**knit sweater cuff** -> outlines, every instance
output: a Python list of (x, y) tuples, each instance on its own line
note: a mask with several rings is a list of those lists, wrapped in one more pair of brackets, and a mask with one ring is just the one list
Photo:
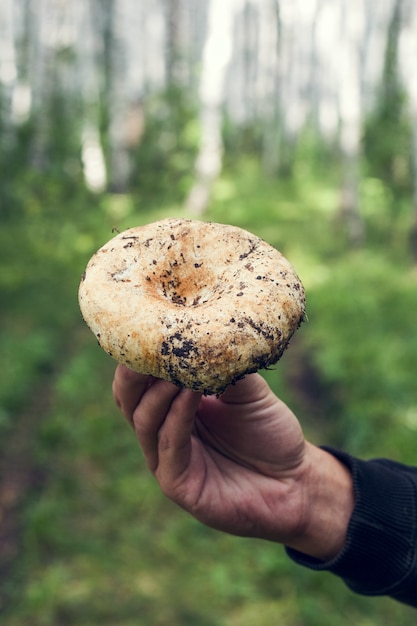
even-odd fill
[(378, 459), (367, 461), (357, 459), (343, 452), (326, 447), (325, 449), (336, 457), (349, 468), (352, 473), (355, 497), (355, 507), (349, 523), (345, 546), (339, 555), (329, 562), (323, 562), (300, 553), (290, 548), (286, 548), (288, 555), (297, 563), (314, 570), (328, 571), (340, 576), (353, 591), (366, 595), (387, 595), (401, 599), (402, 589), (409, 588), (411, 577), (416, 575), (417, 490), (416, 475), (408, 471), (406, 467), (394, 462)]

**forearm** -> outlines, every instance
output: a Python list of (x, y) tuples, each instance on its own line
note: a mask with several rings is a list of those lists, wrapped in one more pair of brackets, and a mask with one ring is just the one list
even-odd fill
[(340, 576), (353, 591), (365, 595), (386, 595), (417, 608), (417, 470), (392, 462), (383, 460), (365, 461), (356, 459), (342, 452), (331, 450), (332, 455), (345, 465), (352, 476), (355, 499), (355, 506), (348, 524), (344, 546), (332, 559), (312, 555), (303, 550), (295, 551), (289, 547), (288, 552), (292, 559), (300, 564), (315, 570), (328, 571)]

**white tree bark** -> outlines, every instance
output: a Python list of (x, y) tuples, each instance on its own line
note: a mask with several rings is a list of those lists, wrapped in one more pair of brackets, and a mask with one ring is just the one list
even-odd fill
[(278, 59), (279, 33), (279, 15), (276, 0), (266, 0), (260, 4), (259, 25), (259, 37), (257, 61), (259, 70), (256, 88), (256, 97), (258, 105), (258, 114), (262, 122), (263, 131), (262, 162), (264, 171), (272, 175), (277, 172), (279, 164), (279, 147), (280, 91), (279, 87), (280, 81)]
[(165, 59), (163, 54), (166, 34), (165, 30), (164, 17), (160, 10), (160, 3), (156, 0), (141, 2), (134, 0), (115, 0), (111, 49), (111, 90), (109, 99), (110, 119), (109, 127), (110, 145), (110, 186), (113, 191), (124, 192), (128, 190), (129, 179), (132, 173), (129, 151), (133, 142), (129, 132), (132, 109), (141, 103), (146, 93), (157, 91), (165, 85), (166, 77)]
[(31, 149), (31, 162), (35, 168), (42, 168), (46, 165), (49, 118), (46, 102), (49, 98), (53, 87), (53, 60), (57, 36), (56, 13), (53, 0), (31, 0), (28, 6), (29, 16), (29, 23), (28, 42), (29, 52), (27, 72), (30, 80), (31, 102), (31, 113), (36, 119), (37, 129)]
[(412, 254), (415, 262), (417, 262), (417, 68), (416, 64), (417, 54), (417, 40), (416, 36), (417, 28), (417, 7), (414, 0), (406, 0), (403, 7), (403, 24), (399, 44), (399, 64), (401, 77), (407, 93), (408, 99), (409, 112), (412, 128), (412, 156), (411, 160), (412, 166), (413, 191), (411, 221), (410, 236), (410, 245)]
[(16, 55), (15, 51), (14, 32), (15, 28), (13, 10), (13, 0), (3, 0), (0, 4), (0, 83), (4, 86), (8, 86), (16, 82), (17, 76)]
[(13, 109), (16, 109), (16, 104), (13, 103), (13, 97), (16, 92), (16, 86), (18, 82), (18, 73), (15, 42), (15, 33), (16, 27), (15, 16), (13, 8), (13, 0), (3, 0), (0, 4), (0, 91), (2, 98), (2, 106), (0, 110), (0, 114), (2, 131), (2, 144), (5, 148), (11, 146), (14, 140), (14, 135), (12, 126), (13, 118)]
[(97, 60), (98, 56), (97, 43), (93, 26), (94, 15), (91, 0), (86, 0), (80, 7), (78, 26), (77, 48), (78, 58), (78, 69), (77, 73), (80, 78), (80, 90), (82, 95), (83, 107), (82, 133), (81, 140), (81, 157), (84, 177), (87, 188), (94, 192), (103, 192), (107, 185), (107, 174), (104, 153), (100, 136), (100, 121), (99, 117), (100, 101), (100, 86), (99, 82), (100, 70)]
[(201, 216), (208, 206), (212, 184), (221, 171), (222, 163), (223, 145), (221, 132), (222, 118), (222, 105), (224, 101), (225, 79), (228, 66), (232, 54), (233, 36), (233, 20), (235, 13), (236, 0), (211, 0), (209, 6), (207, 36), (203, 52), (201, 76), (199, 93), (201, 110), (200, 115), (200, 148), (195, 167), (196, 173), (196, 180), (186, 202), (186, 208), (189, 213), (196, 216)]
[[(363, 237), (357, 192), (360, 139), (364, 115), (374, 108), (382, 72), (387, 30), (397, 0), (211, 0), (204, 4), (189, 0), (1, 0), (0, 5), (0, 81), (2, 88), (2, 114), (10, 128), (36, 114), (36, 134), (32, 162), (41, 164), (45, 156), (50, 121), (45, 104), (56, 89), (83, 100), (81, 135), (84, 167), (91, 185), (100, 188), (104, 185), (103, 160), (98, 127), (98, 105), (106, 86), (103, 81), (102, 21), (106, 19), (105, 11), (114, 8), (110, 101), (109, 142), (113, 189), (126, 190), (131, 171), (131, 147), (142, 137), (146, 97), (164, 88), (170, 76), (200, 100), (201, 142), (196, 167), (196, 182), (187, 201), (188, 209), (197, 214), (204, 212), (210, 197), (211, 185), (221, 170), (223, 150), (221, 128), (225, 109), (232, 124), (258, 123), (264, 130), (264, 162), (269, 171), (275, 171), (280, 160), (290, 153), (307, 121), (313, 120), (324, 141), (333, 141), (340, 127), (340, 146), (345, 159), (345, 178), (342, 203), (352, 241)], [(401, 72), (409, 98), (413, 127), (417, 128), (413, 41), (415, 37), (415, 0), (401, 0), (406, 16), (402, 24), (402, 40)], [(75, 52), (72, 61), (65, 51)]]
[(339, 47), (338, 61), (339, 65), (338, 96), (340, 127), (340, 143), (343, 170), (342, 177), (341, 202), (341, 216), (346, 227), (348, 239), (352, 245), (358, 245), (363, 242), (365, 235), (364, 225), (359, 208), (359, 164), (361, 152), (361, 139), (362, 123), (361, 64), (360, 47), (364, 32), (365, 26), (364, 6), (362, 0), (345, 0), (340, 17), (339, 27), (337, 31), (339, 40)]

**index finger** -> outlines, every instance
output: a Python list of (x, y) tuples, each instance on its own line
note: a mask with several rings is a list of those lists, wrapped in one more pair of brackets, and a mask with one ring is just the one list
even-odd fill
[(133, 426), (133, 414), (144, 393), (152, 385), (154, 378), (147, 375), (137, 373), (122, 365), (118, 365), (115, 371), (112, 388), (114, 400), (121, 411)]

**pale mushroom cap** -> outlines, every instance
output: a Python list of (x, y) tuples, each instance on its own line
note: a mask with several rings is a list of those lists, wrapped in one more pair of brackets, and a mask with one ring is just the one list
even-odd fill
[(230, 384), (247, 374), (275, 363), (281, 356), (294, 332), (305, 318), (305, 296), (302, 284), (291, 265), (280, 252), (253, 234), (234, 226), (182, 219), (167, 219), (158, 222), (130, 229), (117, 235), (96, 252), (88, 264), (79, 288), (79, 302), (82, 314), (103, 349), (119, 362), (138, 372), (155, 376), (206, 394), (219, 394)]

